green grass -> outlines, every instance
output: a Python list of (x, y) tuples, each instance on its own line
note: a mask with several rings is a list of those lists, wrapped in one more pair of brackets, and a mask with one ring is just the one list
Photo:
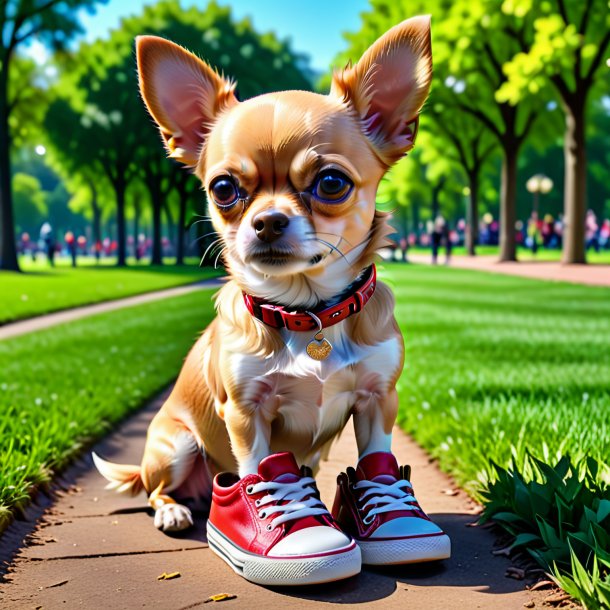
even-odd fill
[(406, 366), (399, 383), (400, 404), (399, 421), (456, 479), (473, 494), (490, 475), (489, 459), (505, 467), (514, 453), (517, 465), (521, 464), (526, 449), (549, 463), (568, 451), (575, 459), (588, 454), (608, 464), (610, 441), (610, 289), (555, 283), (454, 269), (388, 264), (384, 274), (393, 286), (397, 300), (396, 315), (406, 340)]
[(0, 342), (0, 500), (0, 532), (9, 520), (10, 511), (26, 505), (34, 488), (50, 481), (52, 473), (61, 469), (90, 442), (108, 432), (113, 424), (141, 405), (144, 400), (168, 384), (176, 375), (198, 332), (204, 328), (213, 316), (212, 291), (206, 290), (170, 299), (96, 316), (17, 338)]
[[(396, 314), (406, 339), (406, 367), (399, 383), (400, 400), (399, 422), (473, 494), (490, 473), (489, 458), (506, 467), (514, 453), (518, 465), (527, 448), (547, 462), (554, 462), (559, 454), (570, 452), (576, 460), (587, 453), (607, 463), (610, 443), (610, 289), (547, 282), (441, 267), (388, 264), (383, 274), (393, 286), (397, 299)], [(206, 291), (89, 318), (0, 343), (0, 504), (4, 510), (26, 502), (31, 486), (49, 481), (50, 473), (64, 466), (84, 445), (106, 433), (112, 425), (174, 378), (196, 334), (212, 316), (210, 292)]]
[[(555, 249), (548, 250), (540, 247), (536, 255), (532, 254), (530, 249), (523, 247), (519, 247), (517, 256), (519, 261), (527, 262), (536, 261), (552, 261), (559, 262), (561, 259), (561, 250)], [(594, 264), (610, 264), (610, 248), (597, 253), (591, 249), (587, 253), (587, 262)], [(477, 246), (476, 251), (478, 256), (499, 256), (499, 246)], [(409, 248), (409, 253), (431, 255), (431, 248), (415, 247)], [(452, 254), (456, 256), (466, 256), (466, 248), (463, 246), (452, 248)], [(445, 252), (441, 249), (440, 255), (442, 260)]]
[(141, 265), (120, 269), (107, 265), (95, 266), (89, 263), (75, 269), (68, 266), (65, 261), (53, 269), (38, 261), (32, 266), (24, 265), (25, 273), (0, 272), (0, 324), (72, 307), (114, 299), (195, 282), (220, 273), (209, 268), (201, 269), (195, 266), (157, 266)]

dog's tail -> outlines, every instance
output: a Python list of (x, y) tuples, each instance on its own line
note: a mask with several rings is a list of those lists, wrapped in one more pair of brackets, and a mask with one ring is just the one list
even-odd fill
[(115, 464), (102, 459), (96, 453), (92, 452), (93, 461), (97, 469), (103, 477), (109, 481), (105, 489), (115, 490), (119, 493), (127, 493), (134, 496), (140, 493), (145, 488), (141, 476), (141, 467), (134, 465), (127, 465)]

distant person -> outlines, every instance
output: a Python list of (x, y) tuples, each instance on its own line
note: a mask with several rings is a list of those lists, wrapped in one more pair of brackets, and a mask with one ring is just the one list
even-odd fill
[(451, 243), (448, 226), (447, 222), (442, 215), (438, 215), (434, 221), (431, 234), (432, 256), (432, 264), (437, 264), (439, 250), (444, 244), (446, 252), (446, 257), (445, 264), (450, 264), (451, 248)]
[(538, 214), (536, 211), (532, 211), (531, 215), (528, 221), (527, 230), (527, 240), (526, 245), (530, 248), (533, 255), (537, 254), (540, 237), (540, 230)]
[(600, 249), (610, 248), (610, 219), (604, 220), (600, 229), (599, 236), (599, 241)]
[(77, 267), (77, 248), (76, 237), (72, 231), (67, 231), (64, 237), (65, 242), (72, 261), (72, 267)]
[(54, 268), (54, 262), (56, 247), (52, 226), (46, 221), (42, 226), (40, 232), (40, 238), (44, 245), (44, 249), (46, 253), (49, 264)]
[(597, 252), (599, 252), (600, 248), (598, 236), (599, 225), (598, 224), (596, 215), (594, 211), (590, 209), (587, 213), (585, 223), (585, 230), (586, 250), (592, 248)]
[(402, 237), (399, 241), (399, 246), (401, 253), (401, 257), (403, 262), (408, 262), (408, 250), (409, 246), (408, 241), (406, 237)]

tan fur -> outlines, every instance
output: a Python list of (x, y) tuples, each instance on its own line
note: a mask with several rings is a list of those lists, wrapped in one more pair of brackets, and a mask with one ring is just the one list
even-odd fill
[[(209, 492), (209, 476), (221, 470), (254, 472), (261, 458), (274, 451), (287, 450), (314, 468), (353, 414), (359, 453), (388, 449), (398, 403), (395, 385), (403, 366), (403, 339), (393, 316), (394, 298), (389, 288), (379, 281), (375, 294), (361, 312), (324, 331), (336, 346), (328, 362), (316, 364), (304, 354), (309, 336), (266, 326), (248, 314), (243, 301), (243, 291), (291, 308), (309, 309), (337, 299), (378, 256), (378, 250), (388, 244), (387, 215), (375, 209), (376, 190), (389, 165), (413, 146), (412, 133), (406, 125), (416, 119), (429, 89), (431, 67), (429, 19), (416, 17), (395, 27), (372, 46), (355, 66), (335, 75), (330, 96), (301, 91), (274, 92), (240, 103), (233, 96), (233, 85), (200, 60), (172, 43), (151, 36), (137, 39), (141, 93), (161, 132), (170, 155), (193, 167), (207, 189), (221, 176), (237, 181), (247, 198), (222, 211), (210, 200), (210, 215), (223, 241), (223, 257), (231, 278), (216, 296), (217, 316), (189, 353), (172, 393), (150, 425), (142, 467), (120, 467), (98, 459), (100, 470), (113, 486), (134, 492), (143, 487), (150, 495), (150, 504), (158, 509), (198, 488), (201, 495)], [(279, 257), (271, 245), (262, 255), (252, 219), (268, 209), (283, 213), (290, 221), (277, 246), (290, 254), (276, 265), (268, 257)], [(329, 168), (345, 173), (354, 185), (348, 197), (338, 203), (326, 203), (311, 194), (318, 174)]]

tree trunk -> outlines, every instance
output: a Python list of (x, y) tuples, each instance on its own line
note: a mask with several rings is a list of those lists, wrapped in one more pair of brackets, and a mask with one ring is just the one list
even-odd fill
[(517, 261), (516, 252), (515, 226), (516, 218), (516, 203), (517, 169), (518, 145), (510, 141), (505, 141), (501, 178), (500, 219), (500, 262)]
[(441, 178), (438, 184), (433, 188), (432, 193), (432, 218), (433, 222), (438, 216), (440, 211), (440, 203), (439, 198), (445, 182), (445, 178)]
[(478, 205), (479, 201), (478, 192), (478, 171), (469, 172), (469, 187), (470, 191), (467, 208), (466, 220), (467, 224), (466, 240), (466, 248), (469, 256), (476, 256), (476, 245), (478, 242), (478, 230), (479, 216)]
[(412, 222), (415, 234), (416, 240), (416, 245), (419, 245), (420, 239), (420, 223), (419, 204), (414, 201), (411, 205), (412, 213)]
[(155, 185), (151, 185), (149, 188), (151, 197), (152, 211), (152, 248), (151, 265), (163, 265), (162, 254), (162, 239), (161, 232), (162, 222), (161, 218), (162, 206), (162, 199), (160, 189)]
[[(139, 239), (139, 230), (140, 208), (140, 204), (138, 200), (134, 200), (134, 211), (133, 232), (134, 254), (137, 262), (141, 261), (140, 260)], [(138, 195), (135, 196), (137, 199)]]
[(564, 228), (562, 264), (586, 264), (585, 243), (586, 192), (586, 168), (587, 164), (585, 140), (585, 107), (584, 100), (575, 95), (576, 102), (569, 107), (565, 107), (566, 119), (566, 127), (564, 143), (565, 174), (564, 183)]
[(97, 189), (93, 180), (88, 180), (88, 184), (91, 192), (91, 205), (93, 217), (92, 226), (92, 237), (94, 248), (98, 242), (101, 242), (101, 211), (98, 202), (97, 193)]
[(126, 267), (126, 233), (125, 210), (125, 196), (126, 186), (124, 178), (121, 176), (114, 184), (117, 207), (117, 227), (117, 243), (118, 247), (117, 254), (117, 266), (122, 267)]
[(170, 207), (168, 202), (167, 197), (164, 197), (163, 209), (165, 213), (166, 220), (167, 226), (167, 232), (169, 241), (171, 245), (175, 247), (177, 238), (176, 233), (176, 228)]
[(176, 265), (183, 265), (184, 263), (185, 244), (186, 232), (186, 211), (188, 200), (185, 194), (184, 196), (180, 196), (179, 203), (180, 204), (177, 231), (176, 256)]
[(8, 73), (7, 66), (2, 66), (0, 70), (0, 223), (2, 228), (0, 258), (0, 269), (15, 271), (19, 271), (15, 234), (11, 182), (10, 145), (10, 137), (8, 121), (7, 94), (8, 96), (7, 85)]

